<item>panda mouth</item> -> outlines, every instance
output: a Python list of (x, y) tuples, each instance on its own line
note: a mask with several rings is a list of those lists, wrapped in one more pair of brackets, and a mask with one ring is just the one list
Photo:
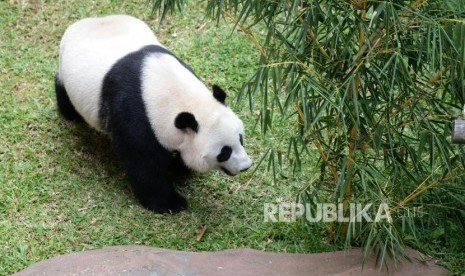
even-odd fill
[(236, 175), (230, 172), (230, 171), (223, 167), (220, 167), (223, 172), (230, 176), (234, 176)]

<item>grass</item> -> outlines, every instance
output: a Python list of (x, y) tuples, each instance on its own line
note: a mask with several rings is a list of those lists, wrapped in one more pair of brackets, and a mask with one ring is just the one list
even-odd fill
[[(190, 203), (190, 210), (174, 215), (159, 215), (143, 210), (132, 195), (121, 165), (110, 146), (108, 138), (82, 125), (67, 122), (59, 116), (54, 98), (53, 77), (57, 66), (59, 41), (67, 26), (83, 17), (120, 13), (130, 14), (141, 18), (153, 28), (162, 43), (193, 67), (197, 74), (208, 84), (216, 83), (231, 91), (231, 100), (255, 68), (257, 53), (246, 37), (239, 33), (231, 34), (230, 26), (224, 24), (219, 28), (202, 13), (202, 7), (189, 7), (182, 16), (169, 16), (161, 27), (156, 17), (150, 14), (150, 7), (144, 5), (144, 1), (42, 1), (38, 0), (22, 5), (13, 1), (0, 1), (0, 128), (0, 257), (0, 275), (6, 275), (20, 270), (33, 263), (66, 253), (117, 245), (144, 245), (183, 250), (219, 250), (241, 247), (283, 252), (319, 252), (334, 249), (323, 236), (324, 230), (321, 225), (280, 224), (263, 222), (263, 203), (279, 200), (293, 200), (300, 189), (305, 186), (311, 174), (311, 167), (299, 175), (280, 177), (276, 182), (266, 170), (265, 161), (252, 176), (251, 171), (236, 178), (229, 178), (218, 172), (195, 176), (179, 189)], [(256, 127), (257, 114), (250, 112), (243, 104), (234, 108), (246, 125), (246, 147), (256, 164), (271, 143), (285, 145), (286, 127), (276, 128), (270, 138), (264, 138)], [(199, 243), (195, 238), (205, 224), (207, 232)]]

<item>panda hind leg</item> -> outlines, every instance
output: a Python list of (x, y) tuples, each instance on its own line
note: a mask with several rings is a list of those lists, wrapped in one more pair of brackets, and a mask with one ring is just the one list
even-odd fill
[(58, 74), (56, 74), (55, 77), (55, 89), (57, 104), (60, 112), (65, 119), (76, 122), (84, 122), (84, 121), (81, 115), (76, 111), (69, 98), (67, 92), (65, 88), (58, 78)]

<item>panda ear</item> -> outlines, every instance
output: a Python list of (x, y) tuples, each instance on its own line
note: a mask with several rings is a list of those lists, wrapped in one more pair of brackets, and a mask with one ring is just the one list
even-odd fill
[(218, 86), (217, 85), (213, 85), (213, 95), (216, 100), (225, 105), (226, 94), (224, 90)]
[(183, 130), (185, 130), (188, 128), (192, 129), (193, 131), (197, 133), (198, 131), (198, 123), (196, 120), (194, 115), (188, 112), (181, 112), (176, 116), (175, 121), (174, 123), (176, 128)]

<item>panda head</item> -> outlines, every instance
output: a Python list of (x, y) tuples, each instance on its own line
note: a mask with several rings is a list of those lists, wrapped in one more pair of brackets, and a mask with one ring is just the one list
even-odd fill
[(209, 116), (201, 116), (197, 116), (191, 112), (181, 112), (176, 116), (174, 124), (183, 134), (183, 145), (179, 150), (182, 158), (186, 165), (192, 169), (200, 172), (204, 172), (214, 169), (221, 170), (227, 174), (233, 176), (250, 168), (252, 164), (251, 160), (247, 154), (243, 144), (244, 138), (244, 127), (242, 122), (225, 104), (226, 93), (220, 88), (214, 85), (213, 90), (213, 97), (223, 105), (212, 110), (201, 110), (198, 112), (208, 112)]

